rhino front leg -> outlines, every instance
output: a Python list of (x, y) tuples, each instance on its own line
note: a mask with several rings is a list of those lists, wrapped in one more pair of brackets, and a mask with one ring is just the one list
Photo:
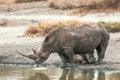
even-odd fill
[(74, 56), (73, 48), (65, 48), (64, 51), (66, 57), (68, 61), (68, 63), (70, 63), (69, 67), (74, 67), (74, 63), (73, 54)]
[(65, 55), (65, 53), (59, 53), (59, 55), (63, 63), (63, 67), (62, 65), (63, 69), (65, 67), (67, 67), (68, 60), (67, 59)]

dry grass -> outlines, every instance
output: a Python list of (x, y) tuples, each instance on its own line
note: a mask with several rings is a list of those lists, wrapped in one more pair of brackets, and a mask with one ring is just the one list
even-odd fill
[[(37, 24), (29, 26), (29, 28), (25, 31), (25, 35), (23, 36), (30, 36), (28, 37), (39, 36), (44, 36), (50, 31), (55, 28), (65, 26), (69, 26), (67, 27), (72, 26), (79, 26), (85, 24), (91, 24), (92, 26), (93, 23), (82, 22), (74, 20), (69, 20), (71, 21), (67, 21), (55, 22), (41, 22)], [(110, 32), (120, 32), (120, 23), (118, 22), (98, 22), (98, 24), (102, 25)]]
[(120, 22), (101, 22), (97, 23), (100, 24), (104, 26), (109, 32), (120, 32)]
[(111, 8), (115, 9), (119, 7), (120, 5), (120, 0), (101, 0), (101, 1), (96, 3), (96, 4), (89, 6), (91, 9), (106, 9)]
[(51, 7), (58, 9), (69, 9), (73, 8), (73, 6), (70, 1), (71, 0), (48, 0), (48, 6)]
[[(10, 12), (18, 10), (29, 9), (41, 7), (45, 4), (47, 4), (47, 2), (45, 1), (40, 1), (36, 2), (34, 1), (32, 2), (24, 2), (11, 4), (0, 4), (0, 10), (1, 12), (5, 11), (9, 12), (10, 10)], [(47, 7), (47, 6), (46, 5), (46, 7)]]
[(28, 2), (39, 1), (46, 1), (44, 0), (16, 0), (17, 3), (22, 2)]
[(7, 23), (8, 22), (4, 19), (0, 19), (0, 26), (5, 26)]
[(59, 9), (69, 9), (77, 7), (81, 4), (79, 3), (84, 1), (78, 0), (48, 0), (48, 4), (50, 8), (51, 7)]
[(40, 1), (46, 1), (44, 0), (0, 0), (0, 4), (4, 4), (3, 3), (7, 4), (16, 3), (27, 2)]
[(41, 22), (35, 25), (30, 26), (25, 33), (25, 36), (44, 36), (51, 30), (58, 27), (65, 26), (78, 26), (86, 23), (84, 22), (82, 22), (74, 20), (71, 20), (69, 21), (54, 22)]
[(87, 0), (89, 1), (83, 0), (48, 0), (48, 4), (50, 8), (51, 7), (62, 9), (69, 9), (74, 8), (78, 7), (76, 8), (84, 7), (88, 7), (90, 9), (99, 9), (114, 8), (118, 8), (119, 5), (120, 7), (120, 0)]

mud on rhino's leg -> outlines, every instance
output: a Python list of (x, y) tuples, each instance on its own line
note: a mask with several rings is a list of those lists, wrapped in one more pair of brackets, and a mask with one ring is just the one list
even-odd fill
[(96, 64), (100, 64), (100, 62), (104, 59), (105, 55), (106, 47), (107, 49), (108, 42), (104, 43), (103, 43), (99, 45), (96, 49), (97, 49), (98, 59), (95, 63)]

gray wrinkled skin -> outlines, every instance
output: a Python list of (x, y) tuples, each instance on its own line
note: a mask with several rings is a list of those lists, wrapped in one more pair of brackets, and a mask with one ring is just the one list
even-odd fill
[[(99, 64), (104, 58), (106, 49), (108, 44), (109, 38), (109, 34), (107, 30), (103, 27), (99, 25), (95, 26), (87, 25), (81, 25), (83, 26), (73, 27), (60, 27), (49, 32), (42, 44), (42, 46), (40, 50), (38, 51), (34, 51), (34, 54), (32, 55), (27, 55), (37, 63), (41, 63), (45, 61), (49, 56), (52, 53), (57, 52), (61, 58), (64, 66), (66, 66), (66, 63), (69, 63), (74, 64), (75, 60), (74, 62), (74, 55), (76, 55), (75, 53), (82, 55), (89, 54), (90, 54), (90, 55), (83, 57), (85, 58), (89, 58), (95, 49), (97, 50), (98, 58), (96, 62), (95, 63), (95, 64)], [(94, 60), (94, 55), (93, 58), (92, 56), (93, 60), (92, 61), (92, 58), (90, 62), (93, 62)], [(89, 61), (90, 59), (88, 59), (88, 63)]]

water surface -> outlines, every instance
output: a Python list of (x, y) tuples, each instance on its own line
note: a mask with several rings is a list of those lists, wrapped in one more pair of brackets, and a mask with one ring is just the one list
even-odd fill
[(34, 67), (26, 66), (28, 67), (18, 66), (0, 66), (0, 80), (120, 80), (120, 71), (116, 71), (102, 70), (88, 70), (72, 69), (63, 69), (55, 67), (44, 67), (42, 66), (38, 67)]

